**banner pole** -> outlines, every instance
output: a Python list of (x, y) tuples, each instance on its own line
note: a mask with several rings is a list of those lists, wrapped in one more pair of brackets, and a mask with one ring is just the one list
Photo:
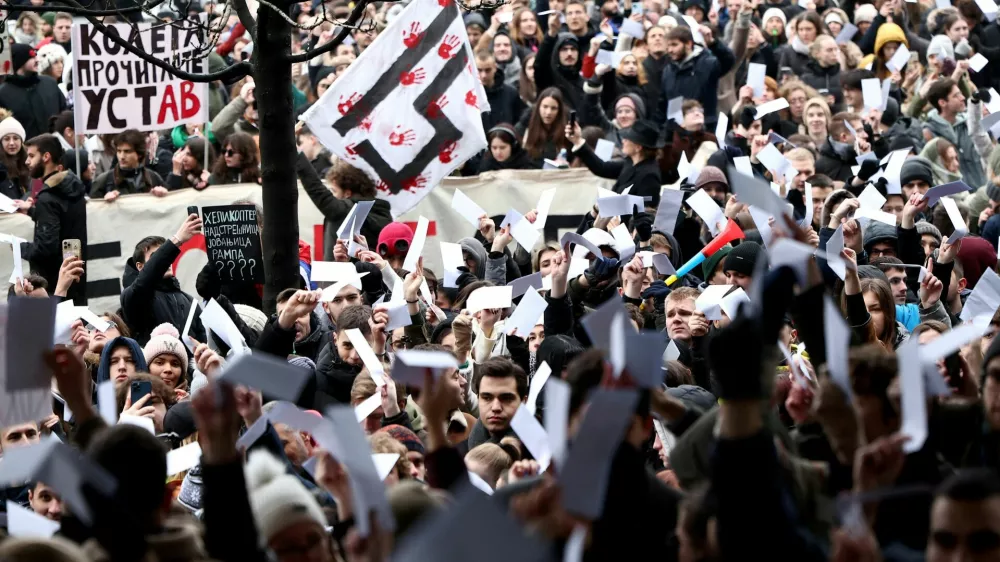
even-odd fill
[(204, 169), (210, 171), (212, 164), (209, 160), (210, 149), (209, 145), (208, 128), (211, 123), (206, 123), (203, 130), (204, 132), (204, 138), (205, 142), (204, 147), (204, 159), (203, 157), (204, 165)]
[(76, 173), (77, 177), (82, 179), (82, 173), (80, 169), (81, 160), (80, 155), (80, 151), (78, 143), (78, 136), (74, 128), (73, 140), (74, 150), (75, 155)]

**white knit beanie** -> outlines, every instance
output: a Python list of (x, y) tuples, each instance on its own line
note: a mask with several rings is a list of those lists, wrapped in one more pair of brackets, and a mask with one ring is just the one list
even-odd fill
[(327, 525), (326, 519), (317, 501), (296, 476), (287, 473), (285, 465), (264, 449), (250, 452), (245, 469), (249, 498), (259, 532), (262, 544), (266, 545), (277, 534), (293, 525), (302, 522), (313, 522), (323, 528)]
[(64, 48), (57, 43), (51, 42), (37, 49), (36, 56), (37, 65), (39, 73), (45, 73), (48, 68), (54, 63), (58, 61), (66, 61), (68, 54)]
[(18, 120), (11, 116), (0, 121), (0, 139), (9, 134), (16, 134), (21, 140), (24, 143), (26, 134), (25, 130)]
[(855, 25), (864, 22), (872, 23), (874, 19), (878, 14), (878, 11), (873, 4), (863, 4), (855, 8), (854, 17), (854, 21)]
[(779, 18), (782, 22), (783, 26), (787, 26), (787, 17), (785, 13), (779, 8), (770, 8), (764, 12), (764, 17), (760, 20), (765, 27), (767, 23), (771, 18)]

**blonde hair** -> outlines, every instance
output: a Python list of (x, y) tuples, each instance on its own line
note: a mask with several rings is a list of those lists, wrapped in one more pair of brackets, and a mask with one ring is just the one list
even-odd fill
[(782, 85), (779, 90), (780, 97), (788, 98), (793, 91), (802, 90), (806, 93), (806, 98), (809, 99), (816, 97), (820, 97), (818, 91), (802, 81), (793, 79)]
[(549, 251), (560, 252), (562, 249), (560, 245), (553, 241), (548, 241), (532, 250), (531, 262), (533, 268), (533, 272), (538, 272), (540, 269), (540, 265), (542, 254)]
[[(362, 402), (378, 392), (379, 390), (366, 367), (354, 379), (350, 392), (350, 400), (352, 405), (356, 405)], [(394, 381), (396, 387), (398, 399), (405, 399), (406, 393), (404, 385)], [(389, 373), (388, 368), (386, 373)]]
[(794, 161), (809, 161), (814, 163), (815, 159), (812, 153), (808, 149), (802, 148), (795, 148), (785, 153), (786, 159)]
[(483, 443), (470, 450), (466, 455), (465, 460), (477, 462), (485, 467), (488, 478), (483, 478), (492, 485), (495, 485), (502, 473), (510, 468), (513, 463), (511, 456), (501, 446), (491, 443)]
[(371, 453), (376, 454), (399, 454), (399, 458), (393, 468), (399, 470), (399, 475), (400, 479), (409, 479), (411, 472), (411, 464), (407, 457), (407, 447), (385, 432), (376, 432), (369, 437)]
[(804, 107), (803, 112), (805, 115), (811, 107), (818, 107), (823, 110), (828, 124), (832, 118), (832, 113), (825, 99), (821, 97), (815, 97), (807, 100)]

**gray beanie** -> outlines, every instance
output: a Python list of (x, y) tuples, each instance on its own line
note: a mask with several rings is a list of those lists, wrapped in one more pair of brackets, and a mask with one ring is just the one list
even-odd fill
[(864, 231), (863, 244), (865, 251), (870, 251), (870, 249), (875, 243), (880, 242), (889, 241), (895, 245), (898, 239), (896, 227), (885, 223), (872, 220)]
[(906, 159), (902, 167), (900, 175), (900, 185), (904, 185), (916, 180), (923, 180), (930, 186), (934, 186), (932, 162), (922, 157), (914, 157)]
[(942, 234), (936, 226), (924, 220), (916, 222), (915, 226), (919, 236), (926, 234), (932, 235), (937, 241), (939, 245), (942, 241)]
[(927, 56), (933, 55), (953, 60), (955, 60), (955, 54), (952, 41), (947, 35), (934, 35), (927, 49)]
[(992, 201), (1000, 201), (1000, 188), (991, 181), (986, 184), (986, 191), (988, 198)]

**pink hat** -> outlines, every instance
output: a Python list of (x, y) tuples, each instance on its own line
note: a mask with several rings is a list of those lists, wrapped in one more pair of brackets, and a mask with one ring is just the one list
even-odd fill
[(189, 362), (186, 349), (179, 339), (179, 334), (176, 328), (172, 324), (164, 323), (155, 328), (151, 333), (151, 337), (143, 350), (147, 364), (151, 364), (154, 359), (159, 355), (168, 354), (175, 355), (183, 366)]

